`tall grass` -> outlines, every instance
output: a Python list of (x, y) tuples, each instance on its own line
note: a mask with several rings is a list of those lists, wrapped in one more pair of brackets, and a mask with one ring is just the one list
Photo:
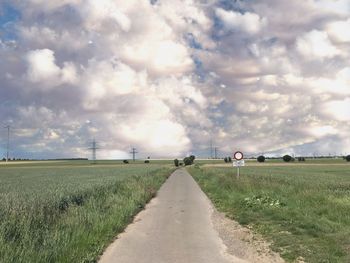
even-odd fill
[(170, 173), (170, 168), (157, 165), (149, 166), (142, 165), (134, 166), (106, 167), (102, 166), (80, 167), (64, 167), (58, 166), (49, 168), (44, 166), (27, 168), (14, 167), (0, 168), (0, 262), (95, 262), (98, 256), (115, 235), (122, 231), (136, 213), (151, 199)]
[(246, 167), (242, 169), (242, 175), (239, 179), (235, 178), (234, 169), (230, 168), (202, 168), (198, 167), (190, 168), (191, 173), (218, 208), (232, 218), (245, 225), (249, 225), (256, 231), (260, 233), (273, 242), (273, 248), (280, 253), (287, 261), (292, 262), (298, 259), (303, 259), (307, 262), (350, 262), (350, 166), (303, 166), (295, 165), (284, 167)]

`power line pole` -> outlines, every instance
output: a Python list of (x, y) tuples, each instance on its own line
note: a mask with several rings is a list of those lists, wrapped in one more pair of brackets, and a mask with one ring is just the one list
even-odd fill
[(210, 159), (212, 159), (212, 139), (210, 139)]
[(132, 148), (132, 151), (130, 152), (133, 156), (133, 161), (135, 162), (136, 153), (138, 153), (136, 150), (136, 148)]
[(96, 143), (95, 139), (94, 137), (92, 144), (92, 147), (88, 149), (92, 150), (92, 155), (93, 163), (96, 164), (96, 153), (99, 148), (97, 145), (97, 141)]
[(218, 156), (217, 155), (218, 151), (218, 147), (214, 147), (214, 155), (216, 160)]
[(3, 127), (7, 129), (7, 150), (6, 161), (7, 163), (9, 159), (9, 155), (10, 139), (10, 127), (11, 129), (10, 125), (6, 125), (8, 126)]

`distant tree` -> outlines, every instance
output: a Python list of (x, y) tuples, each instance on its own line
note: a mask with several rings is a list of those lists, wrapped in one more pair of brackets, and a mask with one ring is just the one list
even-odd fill
[(225, 157), (224, 160), (225, 163), (228, 163), (229, 162), (228, 157)]
[(183, 162), (185, 166), (192, 165), (193, 163), (192, 158), (188, 157), (185, 157), (183, 160)]
[(150, 163), (150, 161), (149, 160), (145, 160), (144, 163)]
[(346, 161), (350, 162), (350, 155), (348, 155), (345, 157)]
[(263, 155), (257, 157), (257, 161), (261, 163), (264, 162), (265, 162), (266, 159), (265, 156), (261, 156)]
[(123, 160), (124, 165), (125, 164), (128, 164), (130, 162), (127, 160)]
[(181, 162), (180, 161), (179, 166), (183, 166), (183, 163)]
[(305, 162), (305, 157), (298, 157), (298, 161), (301, 162)]
[(177, 159), (174, 160), (174, 164), (177, 168), (179, 165), (179, 160)]
[(284, 155), (283, 157), (283, 161), (288, 162), (292, 161), (293, 158), (289, 155)]
[(2, 161), (6, 161), (6, 158), (3, 158)]
[(228, 157), (228, 162), (231, 163), (232, 163), (232, 158), (230, 157)]
[(190, 155), (190, 157), (189, 157), (192, 163), (194, 162), (195, 158), (195, 156), (194, 155)]

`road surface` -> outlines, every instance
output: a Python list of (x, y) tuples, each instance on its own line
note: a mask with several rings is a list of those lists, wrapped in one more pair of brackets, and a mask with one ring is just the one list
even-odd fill
[(152, 200), (145, 210), (140, 213), (135, 219), (133, 224), (129, 225), (127, 228), (105, 252), (98, 263), (213, 263), (246, 262), (226, 253), (226, 248), (218, 234), (214, 229), (211, 219), (211, 215), (213, 211), (211, 203), (187, 171), (183, 169), (178, 169), (172, 175), (161, 188), (156, 198)]

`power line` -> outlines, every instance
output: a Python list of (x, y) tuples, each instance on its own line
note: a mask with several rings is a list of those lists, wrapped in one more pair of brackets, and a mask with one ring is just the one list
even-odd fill
[(138, 153), (136, 150), (136, 148), (132, 148), (132, 151), (130, 152), (133, 156), (133, 161), (135, 162), (136, 153)]

